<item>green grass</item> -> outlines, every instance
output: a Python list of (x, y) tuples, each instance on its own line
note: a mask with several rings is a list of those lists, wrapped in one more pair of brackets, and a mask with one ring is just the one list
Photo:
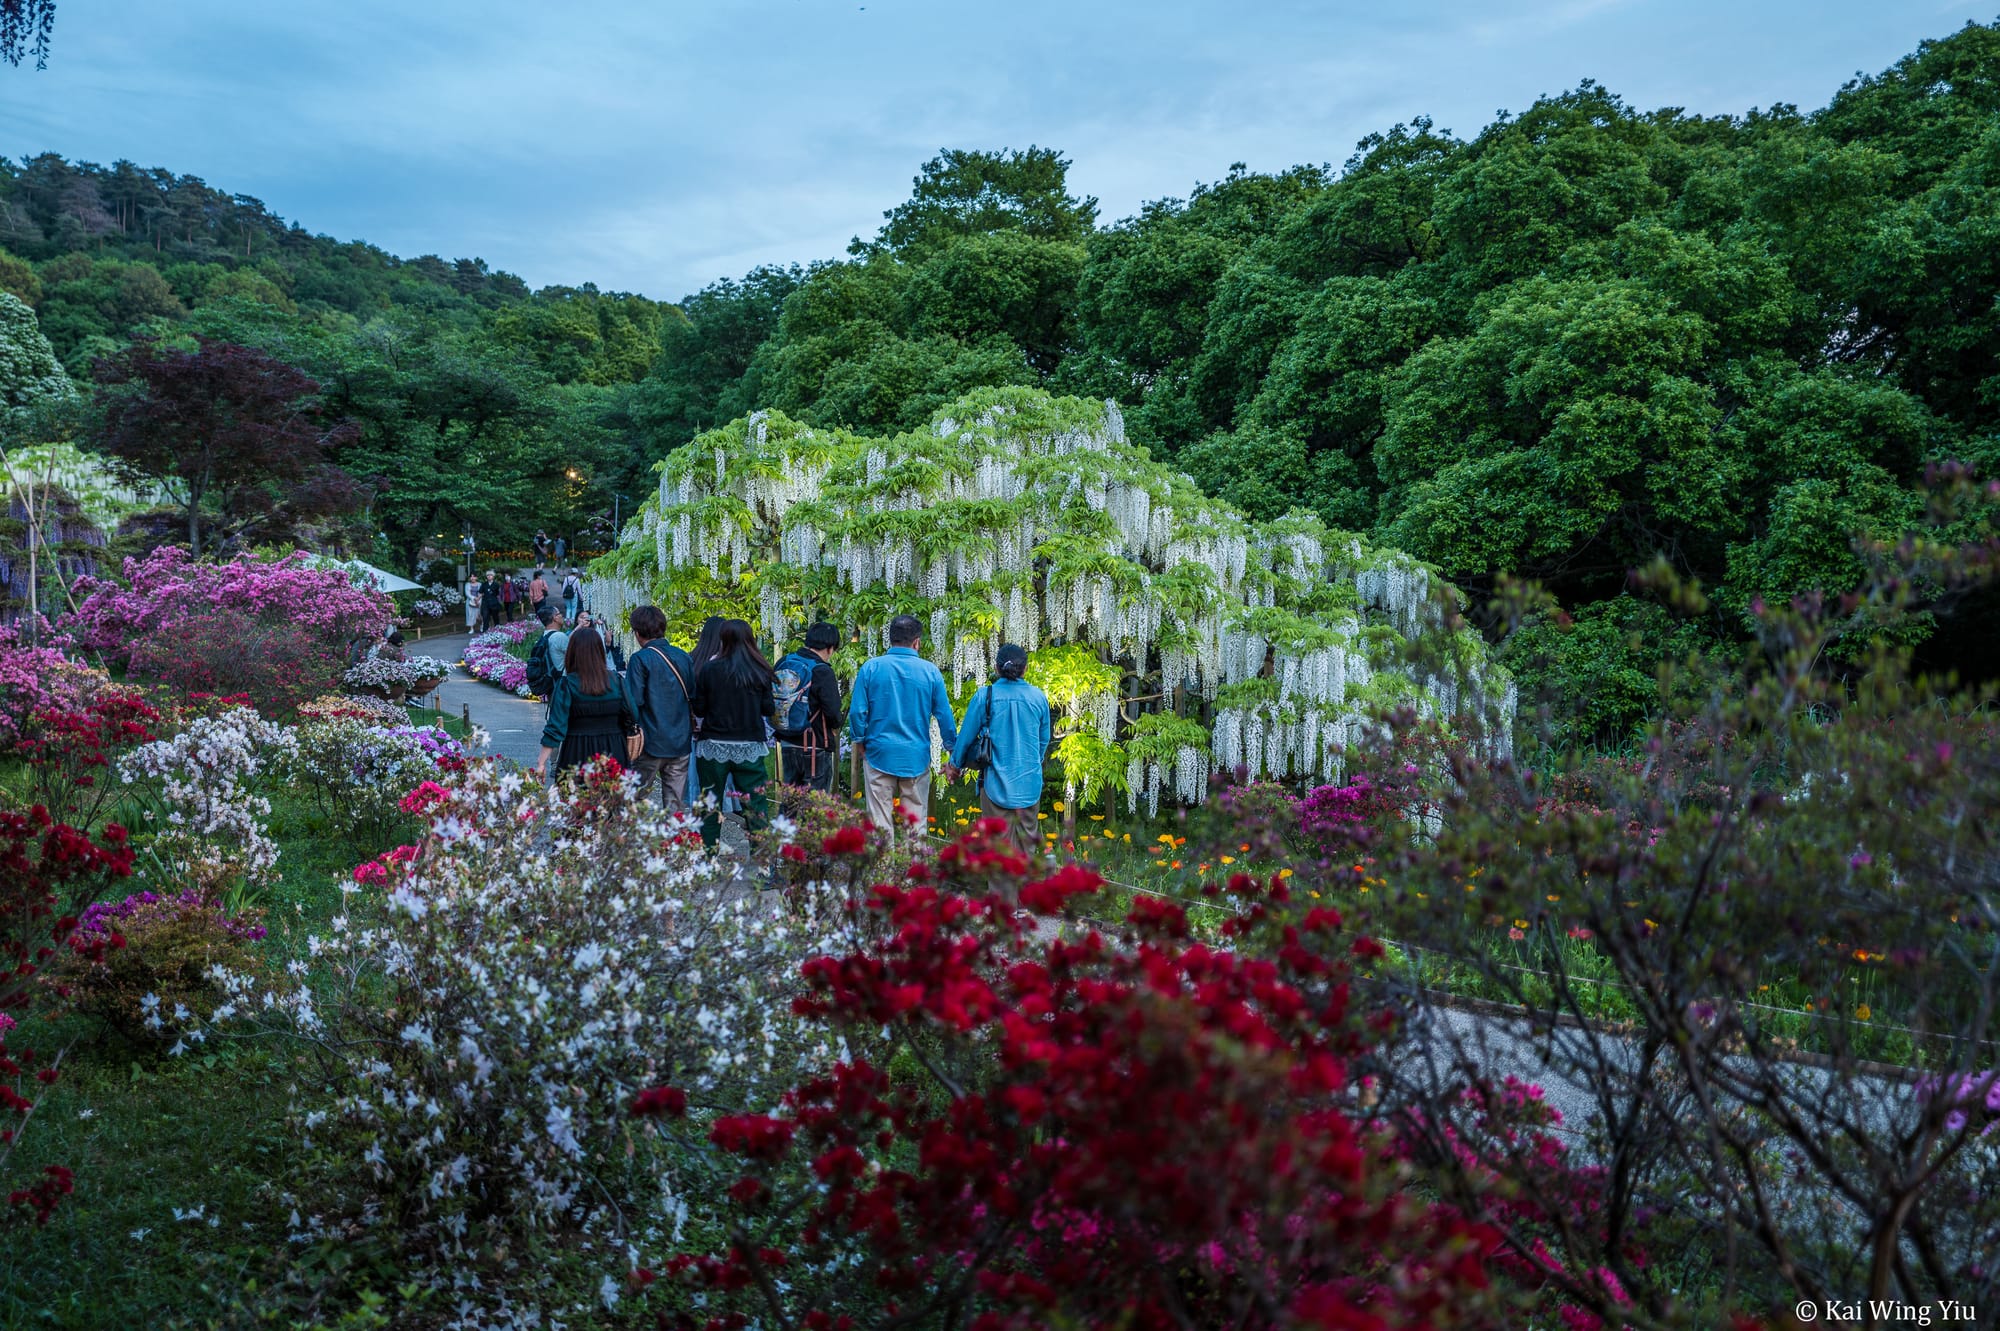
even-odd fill
[[(87, 1018), (67, 1017), (22, 1025), (11, 1045), (65, 1052), (62, 1078), (43, 1099), (9, 1168), (10, 1179), (26, 1179), (53, 1162), (75, 1171), (75, 1190), (44, 1229), (18, 1234), (0, 1246), (0, 1328), (149, 1328), (211, 1325), (302, 1257), (286, 1238), (291, 1203), (282, 1195), (286, 1180), (298, 1175), (297, 1140), (284, 1121), (294, 1085), (313, 1085), (316, 1070), (296, 1055), (238, 1043), (209, 1047), (175, 1059), (132, 1047)], [(272, 832), (280, 847), (280, 881), (255, 903), (267, 910), (268, 948), (276, 959), (303, 954), (305, 938), (337, 911), (350, 868), (377, 848), (352, 846), (331, 835), (309, 803), (282, 790), (273, 796)], [(150, 885), (134, 878), (112, 889), (118, 896)], [(204, 1209), (200, 1220), (175, 1220), (174, 1210)], [(304, 1254), (309, 1266), (327, 1255)]]

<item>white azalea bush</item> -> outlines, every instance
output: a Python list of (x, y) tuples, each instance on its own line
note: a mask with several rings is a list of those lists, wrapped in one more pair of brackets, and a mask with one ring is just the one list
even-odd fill
[(614, 1297), (638, 1250), (658, 1250), (701, 1221), (711, 1196), (654, 1135), (635, 1130), (628, 1109), (638, 1090), (665, 1082), (688, 1089), (699, 1108), (769, 1110), (785, 1084), (840, 1053), (790, 1013), (800, 960), (836, 948), (835, 927), (799, 923), (774, 894), (748, 890), (702, 848), (692, 823), (663, 813), (605, 766), (544, 793), (513, 772), (482, 762), (447, 780), (421, 784), (405, 801), (426, 827), (420, 840), (358, 868), (347, 905), (280, 982), (238, 973), (216, 976), (231, 995), (203, 1031), (295, 1040), (324, 1060), (324, 1082), (298, 1088), (293, 1112), (302, 1155), (327, 1165), (319, 1184), (298, 1189), (295, 1239), (360, 1235), (385, 1245), (410, 1278), (455, 1309), (453, 1326), (547, 1326)]
[(441, 727), (402, 724), (386, 725), (354, 715), (323, 715), (306, 720), (292, 730), (294, 741), (283, 759), (283, 777), (308, 797), (330, 831), (364, 846), (380, 846), (401, 828), (407, 817), (399, 802), (422, 782), (464, 765), (469, 750)]
[(293, 730), (266, 720), (250, 707), (226, 706), (211, 714), (195, 716), (178, 735), (143, 745), (121, 760), (120, 776), (146, 803), (141, 849), (160, 881), (194, 889), (207, 901), (235, 892), (253, 893), (277, 880), (279, 849), (267, 830), (272, 807), (265, 791), (299, 749)]

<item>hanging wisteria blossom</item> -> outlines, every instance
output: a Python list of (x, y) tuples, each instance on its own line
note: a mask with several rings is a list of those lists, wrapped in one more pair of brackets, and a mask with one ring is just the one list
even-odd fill
[[(1116, 405), (1003, 387), (971, 393), (937, 414), (930, 429), (882, 440), (808, 427), (771, 410), (700, 435), (661, 463), (661, 483), (617, 550), (593, 566), (596, 605), (620, 628), (633, 604), (655, 601), (688, 633), (711, 613), (749, 619), (775, 651), (817, 618), (833, 620), (862, 651), (881, 651), (894, 615), (916, 615), (928, 634), (924, 647), (960, 697), (986, 680), (998, 642), (1086, 648), (1102, 670), (1066, 674), (1071, 691), (1050, 690), (1070, 733), (1090, 733), (1092, 773), (1066, 772), (1072, 789), (1123, 788), (1133, 805), (1204, 800), (1212, 772), (1239, 769), (1251, 776), (1333, 779), (1341, 774), (1346, 750), (1374, 714), (1399, 703), (1460, 725), (1498, 752), (1508, 749), (1514, 687), (1474, 635), (1458, 630), (1441, 666), (1411, 667), (1401, 646), (1416, 636), (1449, 632), (1457, 593), (1424, 564), (1301, 514), (1257, 524), (1127, 443)], [(1151, 717), (1178, 709), (1170, 728), (1141, 733)]]

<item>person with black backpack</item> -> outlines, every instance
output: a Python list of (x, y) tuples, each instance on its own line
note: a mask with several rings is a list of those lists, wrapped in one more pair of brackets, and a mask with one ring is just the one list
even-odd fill
[(1052, 713), (1045, 693), (1023, 679), (1029, 654), (1016, 644), (1005, 644), (996, 654), (996, 678), (972, 697), (945, 775), (954, 781), (962, 770), (979, 773), (979, 809), (983, 819), (1000, 819), (1005, 825), (1006, 835), (1025, 857), (1033, 857), (1040, 849), (1038, 814), (1043, 788), (1043, 769), (1052, 739)]
[(844, 723), (838, 681), (830, 660), (841, 639), (833, 625), (821, 621), (809, 627), (802, 646), (777, 662), (775, 735), (779, 743), (780, 779), (787, 784), (831, 794), (837, 762), (837, 734)]
[(531, 694), (542, 699), (552, 699), (556, 685), (562, 675), (570, 635), (566, 630), (566, 621), (561, 608), (551, 611), (547, 629), (536, 639), (527, 662), (526, 681)]

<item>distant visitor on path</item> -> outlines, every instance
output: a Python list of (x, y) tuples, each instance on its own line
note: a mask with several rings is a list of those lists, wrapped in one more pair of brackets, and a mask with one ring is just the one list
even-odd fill
[(642, 789), (649, 792), (656, 781), (660, 785), (663, 808), (673, 812), (688, 808), (688, 777), (693, 747), (692, 679), (694, 672), (689, 655), (666, 640), (667, 624), (665, 614), (655, 606), (640, 606), (631, 611), (630, 626), (639, 644), (623, 676), (626, 696), (645, 736), (645, 746), (634, 767), (641, 779)]
[(558, 535), (553, 542), (553, 563), (559, 567), (563, 565), (567, 557), (568, 546), (564, 536)]
[(784, 783), (831, 793), (837, 758), (837, 740), (843, 721), (838, 681), (830, 660), (840, 641), (839, 631), (825, 621), (809, 627), (802, 647), (777, 662), (777, 718), (773, 726), (779, 746), (780, 778)]
[(504, 573), (499, 576), (499, 594), (501, 606), (501, 618), (503, 622), (511, 622), (518, 617), (515, 586), (511, 576)]
[(866, 801), (870, 821), (898, 836), (902, 831), (895, 805), (901, 802), (900, 822), (914, 822), (918, 837), (926, 830), (931, 789), (931, 723), (935, 721), (946, 747), (956, 744), (957, 732), (946, 686), (938, 667), (918, 655), (922, 628), (915, 616), (901, 615), (890, 621), (888, 652), (863, 663), (853, 684), (849, 725), (852, 740), (862, 746)]
[(472, 632), (477, 631), (481, 600), (479, 583), (476, 578), (469, 576), (464, 585), (464, 600), (467, 631)]
[(498, 576), (489, 569), (481, 586), (481, 627), (485, 630), (491, 630), (497, 627), (501, 621), (503, 605)]
[(538, 777), (548, 777), (550, 757), (557, 756), (556, 775), (605, 754), (622, 764), (626, 755), (625, 736), (638, 734), (638, 724), (624, 692), (609, 676), (602, 640), (594, 630), (580, 630), (568, 638), (562, 674), (553, 690), (535, 771)]
[(549, 541), (545, 531), (538, 529), (533, 539), (532, 546), (536, 563), (540, 565), (546, 562), (549, 551)]
[(546, 626), (549, 622), (547, 613), (549, 589), (543, 569), (537, 568), (533, 578), (529, 585), (529, 595), (532, 612), (537, 619)]
[(1024, 680), (1029, 654), (1018, 645), (1006, 644), (996, 654), (994, 682), (973, 694), (946, 775), (954, 782), (961, 771), (977, 771), (979, 783), (979, 808), (982, 818), (998, 818), (1007, 824), (1007, 836), (1024, 857), (1034, 857), (1041, 845), (1037, 814), (1043, 790), (1043, 769), (1052, 739), (1051, 707), (1043, 691)]
[(555, 689), (564, 671), (570, 634), (566, 630), (561, 609), (552, 610), (548, 626), (531, 647), (526, 667), (526, 683), (531, 694), (553, 701)]
[(570, 619), (573, 623), (581, 612), (583, 598), (582, 580), (576, 570), (571, 570), (564, 579), (562, 593)]
[(704, 844), (713, 849), (719, 842), (723, 792), (731, 782), (745, 798), (744, 825), (749, 832), (758, 830), (766, 823), (770, 719), (775, 707), (775, 672), (756, 647), (749, 624), (733, 618), (722, 623), (716, 657), (696, 670), (693, 712), (701, 721), (701, 733), (695, 747), (695, 761), (702, 797), (710, 802), (701, 821)]

